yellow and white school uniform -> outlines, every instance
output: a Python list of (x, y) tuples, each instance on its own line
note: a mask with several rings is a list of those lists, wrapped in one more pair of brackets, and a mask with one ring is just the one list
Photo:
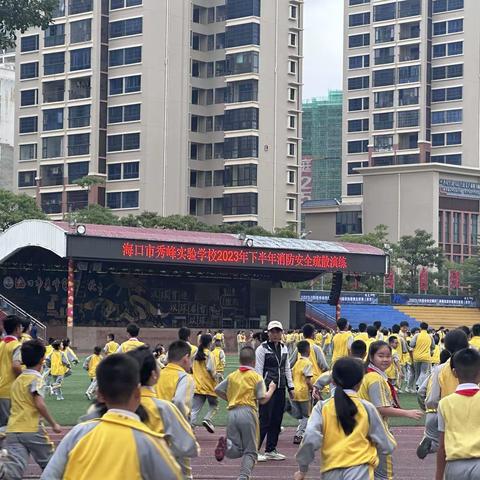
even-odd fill
[(216, 347), (211, 351), (215, 361), (216, 380), (217, 384), (223, 381), (225, 368), (226, 364), (226, 357), (224, 352), (221, 347)]
[(340, 331), (335, 334), (332, 340), (333, 347), (332, 362), (333, 366), (334, 362), (340, 358), (347, 357), (349, 354), (349, 349), (353, 341), (353, 336), (351, 332), (347, 331)]
[(111, 341), (106, 343), (103, 350), (105, 354), (106, 355), (110, 355), (116, 353), (118, 350), (120, 345), (116, 342), (115, 341)]
[(478, 350), (480, 350), (480, 336), (475, 336), (471, 338), (469, 344), (470, 342), (470, 346), (477, 349)]
[(117, 353), (126, 353), (133, 350), (145, 345), (145, 344), (136, 338), (132, 337), (120, 345), (117, 350)]

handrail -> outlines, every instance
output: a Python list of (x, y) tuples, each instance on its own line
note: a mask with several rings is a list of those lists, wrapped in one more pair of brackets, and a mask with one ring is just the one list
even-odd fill
[(42, 323), (20, 307), (1, 294), (0, 295), (0, 305), (2, 302), (15, 311), (15, 313), (27, 319), (38, 328), (39, 328), (43, 335), (40, 335), (40, 338), (43, 338), (46, 342), (47, 338), (46, 335), (47, 329), (46, 325)]
[[(321, 326), (326, 328), (333, 329), (336, 325), (336, 318), (331, 315), (325, 312), (316, 310), (310, 305), (307, 302), (306, 307), (306, 317), (317, 322), (321, 324)], [(323, 321), (323, 322), (318, 318), (320, 317)]]

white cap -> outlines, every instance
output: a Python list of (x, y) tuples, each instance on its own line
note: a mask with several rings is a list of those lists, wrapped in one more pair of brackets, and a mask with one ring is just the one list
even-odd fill
[(279, 329), (283, 331), (283, 327), (281, 323), (282, 322), (276, 321), (270, 321), (268, 324), (267, 330), (269, 331), (273, 329)]

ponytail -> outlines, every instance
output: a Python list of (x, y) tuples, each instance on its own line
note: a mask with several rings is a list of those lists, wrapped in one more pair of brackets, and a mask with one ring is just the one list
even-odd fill
[(355, 404), (347, 394), (346, 394), (341, 386), (337, 385), (334, 395), (334, 400), (337, 417), (344, 432), (347, 436), (352, 433), (357, 423), (355, 417), (358, 412), (357, 406)]
[(208, 349), (210, 347), (212, 340), (212, 336), (209, 334), (202, 334), (200, 338), (200, 343), (199, 341), (198, 349), (194, 358), (195, 361), (206, 361), (207, 357), (204, 351), (204, 349)]

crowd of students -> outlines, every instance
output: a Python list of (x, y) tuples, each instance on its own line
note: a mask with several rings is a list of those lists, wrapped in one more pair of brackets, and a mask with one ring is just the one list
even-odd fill
[[(56, 433), (62, 430), (45, 406), (44, 395), (50, 393), (63, 400), (62, 382), (78, 359), (67, 340), (50, 340), (48, 347), (28, 334), (29, 325), (15, 315), (3, 320), (4, 335), (0, 344), (0, 479), (22, 479), (30, 454), (43, 470), (42, 479), (141, 478), (183, 479), (193, 479), (190, 461), (200, 453), (195, 433), (202, 407), (207, 403), (208, 409), (200, 424), (212, 435), (220, 398), (227, 402), (228, 418), (226, 435), (219, 438), (215, 450), (217, 460), (242, 458), (238, 480), (250, 480), (256, 461), (280, 461), (286, 458), (276, 449), (285, 410), (299, 421), (293, 442), (299, 446), (296, 458), (299, 467), (294, 479), (303, 480), (318, 450), (323, 479), (394, 479), (392, 456), (396, 442), (388, 427), (388, 418), (401, 417), (419, 420), (426, 414), (425, 434), (416, 452), (420, 459), (437, 452), (437, 480), (480, 479), (480, 399), (478, 384), (480, 380), (480, 325), (452, 330), (433, 330), (423, 323), (412, 330), (406, 322), (386, 330), (378, 323), (352, 330), (346, 319), (339, 319), (336, 332), (318, 331), (308, 323), (300, 331), (284, 333), (281, 322), (271, 320), (266, 331), (251, 336), (251, 343), (238, 336), (240, 367), (225, 377), (226, 357), (224, 332), (198, 332), (196, 346), (190, 342), (191, 331), (184, 327), (178, 330), (178, 339), (165, 348), (158, 344), (153, 350), (139, 339), (139, 327), (132, 323), (127, 328), (128, 339), (119, 345), (110, 333), (104, 347), (97, 346), (82, 364), (91, 381), (86, 394), (94, 402), (55, 450), (42, 423), (44, 419)], [(399, 396), (402, 391), (417, 393), (420, 409), (402, 409)], [(266, 438), (265, 454), (259, 449)]]

